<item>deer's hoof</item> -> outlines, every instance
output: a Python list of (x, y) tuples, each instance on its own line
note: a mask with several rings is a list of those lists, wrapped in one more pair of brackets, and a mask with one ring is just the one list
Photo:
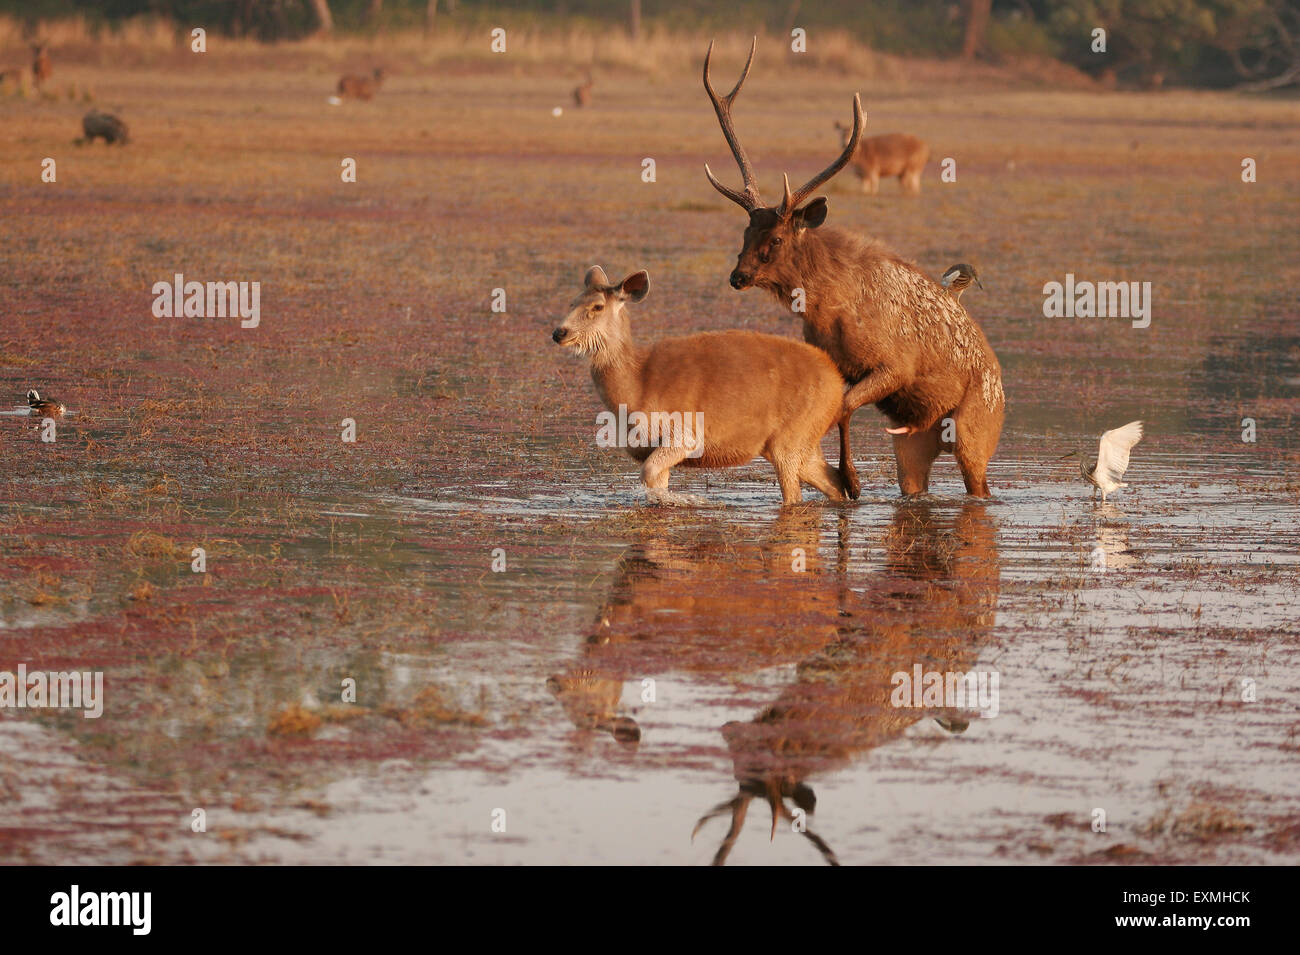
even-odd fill
[(856, 469), (850, 466), (842, 470), (842, 477), (845, 488), (845, 492), (849, 499), (854, 500), (858, 500), (860, 496), (861, 490), (860, 480)]

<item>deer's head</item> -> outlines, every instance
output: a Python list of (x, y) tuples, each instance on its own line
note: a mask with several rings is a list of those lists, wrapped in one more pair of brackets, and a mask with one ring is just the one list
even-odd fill
[(632, 273), (619, 283), (611, 285), (601, 266), (591, 266), (584, 278), (584, 291), (571, 303), (569, 311), (562, 323), (552, 333), (552, 340), (580, 355), (594, 355), (627, 337), (628, 321), (624, 307), (627, 302), (640, 302), (648, 293), (648, 274), (644, 270)]
[(761, 200), (752, 167), (734, 129), (731, 107), (749, 73), (756, 48), (756, 38), (740, 78), (728, 95), (719, 98), (710, 81), (711, 42), (705, 61), (703, 75), (705, 89), (713, 105), (724, 135), (743, 176), (743, 187), (739, 192), (722, 184), (705, 164), (706, 175), (715, 189), (745, 210), (749, 216), (742, 249), (730, 278), (731, 287), (740, 290), (753, 286), (774, 287), (797, 246), (809, 230), (819, 227), (827, 217), (827, 201), (823, 196), (806, 201), (815, 190), (830, 179), (849, 162), (857, 148), (865, 121), (859, 96), (855, 94), (853, 126), (846, 138), (841, 155), (825, 169), (798, 189), (791, 191), (788, 175), (784, 177), (784, 197), (777, 206), (764, 206)]

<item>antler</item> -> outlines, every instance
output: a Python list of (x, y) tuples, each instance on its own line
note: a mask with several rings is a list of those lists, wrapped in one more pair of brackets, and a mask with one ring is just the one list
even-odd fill
[(721, 803), (699, 819), (691, 835), (692, 842), (703, 825), (711, 819), (729, 812), (731, 816), (731, 826), (722, 844), (715, 855), (712, 866), (723, 866), (741, 831), (752, 795), (743, 792), (731, 800)]
[[(712, 866), (723, 866), (740, 834), (750, 803), (760, 785), (742, 786), (740, 793), (731, 800), (720, 803), (698, 820), (691, 834), (692, 841), (704, 825), (713, 818), (730, 813), (731, 825), (712, 862)], [(772, 838), (774, 838), (779, 818), (794, 820), (793, 814), (785, 805), (780, 793), (779, 785), (769, 781), (763, 788), (772, 809)], [(800, 831), (819, 851), (826, 862), (832, 866), (839, 866), (839, 862), (833, 851), (821, 837), (806, 828)]]
[(714, 42), (710, 42), (703, 69), (703, 80), (706, 91), (713, 105), (723, 133), (742, 174), (744, 185), (743, 191), (738, 192), (723, 185), (714, 175), (706, 162), (705, 167), (707, 178), (716, 190), (749, 212), (759, 207), (761, 203), (753, 170), (735, 132), (731, 114), (731, 105), (749, 74), (756, 50), (756, 36), (746, 63), (738, 82), (728, 95), (720, 99), (710, 83), (710, 63)]
[(788, 175), (784, 176), (784, 198), (778, 212), (783, 217), (792, 212), (816, 189), (840, 171), (849, 161), (858, 147), (865, 120), (859, 94), (854, 95), (854, 116), (851, 134), (840, 156), (828, 167), (792, 193), (789, 186)]

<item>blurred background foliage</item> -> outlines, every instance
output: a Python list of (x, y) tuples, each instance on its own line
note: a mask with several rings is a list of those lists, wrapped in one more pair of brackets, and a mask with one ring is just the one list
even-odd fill
[[(1240, 86), (1258, 91), (1300, 84), (1300, 0), (751, 0), (724, 4), (713, 0), (0, 0), (0, 14), (22, 22), (33, 40), (47, 21), (79, 17), (92, 31), (111, 30), (134, 18), (149, 17), (173, 23), (180, 32), (198, 24), (213, 32), (271, 42), (289, 41), (324, 33), (363, 35), (391, 31), (436, 31), (508, 24), (558, 30), (569, 28), (621, 31), (635, 38), (644, 31), (673, 32), (702, 30), (787, 33), (791, 28), (834, 29), (877, 51), (903, 56), (1013, 61), (1019, 57), (1053, 57), (1108, 83), (1154, 87), (1169, 84), (1214, 87)], [(1094, 29), (1106, 29), (1107, 56), (1092, 51)]]

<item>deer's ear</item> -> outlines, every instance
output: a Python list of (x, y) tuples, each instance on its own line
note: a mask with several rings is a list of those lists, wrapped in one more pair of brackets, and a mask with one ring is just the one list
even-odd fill
[(623, 297), (634, 302), (639, 302), (647, 296), (649, 286), (648, 273), (643, 270), (627, 276), (619, 286)]
[(817, 228), (826, 220), (828, 213), (827, 199), (823, 197), (817, 197), (795, 213), (795, 219), (796, 227), (800, 229), (807, 228)]
[(587, 288), (594, 288), (600, 286), (608, 286), (609, 282), (606, 274), (600, 266), (594, 264), (586, 273), (584, 279), (584, 283)]

